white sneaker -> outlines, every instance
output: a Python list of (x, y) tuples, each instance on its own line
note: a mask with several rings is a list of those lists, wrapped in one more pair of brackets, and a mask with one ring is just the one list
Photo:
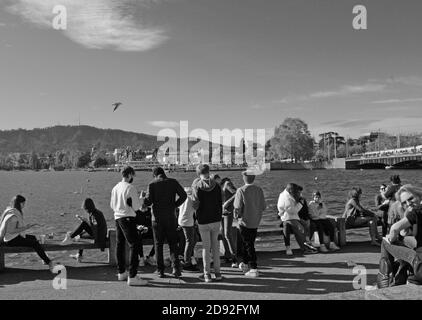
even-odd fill
[(77, 260), (77, 262), (81, 263), (82, 261), (82, 256), (78, 253), (76, 254), (72, 254), (68, 257), (74, 258), (73, 259)]
[(250, 277), (258, 277), (259, 275), (259, 273), (257, 269), (250, 269), (249, 271), (245, 273), (245, 276)]
[(245, 273), (248, 272), (249, 268), (248, 265), (244, 264), (246, 263), (241, 262), (239, 265), (239, 269), (243, 272)]
[(61, 245), (69, 245), (73, 243), (73, 239), (71, 237), (71, 233), (69, 232), (67, 233), (66, 234), (65, 238), (61, 243)]
[(292, 256), (293, 254), (293, 253), (290, 247), (286, 247), (286, 255), (288, 256)]
[(139, 267), (144, 267), (145, 265), (145, 259), (143, 256), (139, 261)]
[(151, 266), (157, 266), (157, 265), (156, 261), (154, 257), (150, 257), (148, 256), (145, 261), (145, 263)]
[(193, 255), (191, 258), (191, 264), (193, 265), (197, 265), (197, 261)]
[(329, 250), (336, 251), (340, 250), (340, 249), (334, 242), (330, 242), (329, 248), (331, 249)]
[(330, 251), (326, 248), (325, 244), (321, 244), (319, 250), (320, 252), (325, 253), (329, 252)]
[(144, 286), (148, 285), (148, 281), (140, 278), (141, 277), (136, 276), (132, 278), (128, 278), (127, 282), (129, 286)]
[(231, 265), (232, 268), (238, 268), (239, 266), (240, 265), (236, 262), (233, 262)]
[(53, 270), (56, 265), (56, 263), (51, 260), (49, 264), (48, 264), (50, 272), (54, 274), (54, 271)]
[(119, 273), (118, 276), (118, 281), (124, 281), (128, 280), (128, 273), (126, 272), (122, 273)]

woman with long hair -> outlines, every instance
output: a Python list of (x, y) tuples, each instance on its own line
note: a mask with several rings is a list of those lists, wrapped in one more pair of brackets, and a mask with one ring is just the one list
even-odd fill
[(299, 215), (300, 210), (304, 207), (301, 201), (301, 195), (302, 187), (294, 183), (289, 183), (284, 190), (279, 196), (278, 203), (277, 202), (278, 214), (282, 221), (283, 234), (286, 250), (286, 254), (290, 256), (294, 254), (293, 253), (290, 247), (290, 234), (294, 234), (297, 242), (304, 254), (316, 253), (315, 251), (308, 247), (306, 243), (306, 232), (304, 227), (301, 222)]
[[(403, 218), (391, 226), (390, 232), (383, 240), (381, 246), (381, 255), (379, 271), (377, 278), (377, 286), (380, 288), (396, 285), (404, 284), (408, 281), (413, 283), (422, 284), (422, 188), (417, 187), (409, 184), (401, 187), (397, 193), (397, 197), (405, 211)], [(416, 242), (412, 241), (407, 242), (405, 237), (410, 235), (414, 236)], [(412, 271), (414, 275), (407, 278), (408, 270)], [(413, 246), (408, 244), (413, 242)]]
[(238, 263), (236, 251), (236, 245), (234, 241), (232, 224), (233, 226), (234, 208), (234, 201), (236, 192), (236, 188), (232, 182), (229, 178), (225, 178), (222, 185), (223, 203), (222, 226), (223, 242), (225, 249), (226, 259), (230, 263), (232, 268), (236, 268), (239, 266)]
[(10, 206), (7, 207), (0, 219), (0, 241), (3, 241), (5, 246), (10, 247), (28, 247), (33, 248), (45, 264), (49, 265), (50, 271), (53, 271), (54, 264), (50, 258), (46, 254), (43, 248), (35, 236), (33, 235), (26, 234), (26, 231), (39, 224), (24, 224), (23, 211), (27, 200), (21, 195), (17, 195), (12, 200)]
[(371, 245), (381, 246), (380, 245), (377, 240), (381, 241), (382, 239), (378, 232), (377, 228), (378, 216), (373, 212), (364, 208), (360, 203), (360, 199), (362, 194), (362, 189), (358, 187), (353, 187), (349, 193), (349, 199), (345, 206), (345, 210), (343, 216), (346, 220), (346, 228), (353, 228), (368, 227), (371, 239)]

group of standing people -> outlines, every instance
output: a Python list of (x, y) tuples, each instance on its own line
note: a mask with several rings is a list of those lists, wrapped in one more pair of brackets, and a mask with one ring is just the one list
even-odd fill
[[(116, 223), (117, 245), (118, 280), (127, 281), (130, 286), (137, 286), (148, 285), (147, 281), (137, 276), (138, 258), (140, 247), (136, 224), (136, 215), (141, 215), (151, 207), (152, 217), (152, 225), (157, 264), (157, 274), (160, 278), (165, 277), (165, 266), (163, 256), (163, 246), (166, 239), (169, 246), (172, 269), (172, 275), (177, 278), (181, 276), (182, 271), (199, 271), (191, 262), (196, 241), (195, 237), (196, 223), (202, 242), (202, 254), (204, 269), (201, 278), (206, 282), (219, 281), (223, 279), (220, 266), (219, 236), (221, 226), (223, 228), (232, 266), (241, 268), (246, 276), (256, 277), (258, 275), (255, 247), (255, 241), (259, 224), (266, 206), (263, 190), (258, 186), (254, 184), (255, 174), (246, 171), (242, 174), (245, 185), (236, 190), (229, 179), (219, 180), (218, 176), (211, 177), (209, 166), (201, 163), (197, 168), (198, 178), (194, 180), (191, 187), (183, 188), (177, 180), (167, 177), (162, 167), (153, 168), (154, 179), (148, 186), (148, 190), (139, 197), (135, 188), (132, 184), (136, 172), (129, 166), (122, 171), (123, 180), (112, 189), (110, 205), (113, 211)], [(233, 219), (238, 219), (243, 248), (243, 262), (238, 265), (233, 239), (231, 234)], [(183, 269), (179, 258), (178, 237), (177, 230), (180, 225), (185, 236), (184, 264)], [(129, 246), (129, 258), (130, 262), (129, 273), (126, 272), (125, 259), (125, 241)], [(214, 279), (211, 275), (211, 255), (214, 269)], [(177, 208), (179, 213), (176, 218)]]

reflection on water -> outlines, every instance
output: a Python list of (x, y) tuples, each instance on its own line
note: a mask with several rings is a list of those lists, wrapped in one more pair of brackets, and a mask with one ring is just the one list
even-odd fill
[[(99, 209), (103, 211), (108, 222), (109, 227), (113, 227), (113, 217), (109, 204), (111, 188), (120, 180), (120, 173), (71, 171), (73, 172), (0, 172), (0, 205), (2, 210), (7, 206), (11, 198), (17, 194), (23, 194), (27, 199), (27, 206), (24, 213), (26, 222), (31, 223), (37, 222), (44, 225), (34, 233), (64, 233), (78, 224), (74, 214), (81, 214), (80, 206), (85, 197), (92, 197)], [(267, 199), (268, 207), (264, 215), (262, 226), (275, 227), (279, 225), (276, 206), (278, 195), (288, 182), (294, 182), (304, 186), (304, 195), (308, 200), (315, 189), (321, 191), (323, 198), (329, 209), (329, 213), (333, 215), (341, 215), (347, 198), (347, 193), (351, 186), (360, 186), (363, 190), (363, 196), (362, 203), (370, 208), (374, 208), (374, 199), (380, 183), (388, 183), (390, 175), (397, 174), (401, 176), (403, 183), (410, 183), (419, 184), (422, 177), (422, 170), (391, 170), (387, 171), (383, 170), (349, 171), (341, 170), (320, 170), (316, 171), (272, 171), (258, 177), (256, 182), (263, 187)], [(139, 191), (146, 190), (148, 183), (152, 178), (152, 174), (148, 172), (136, 172), (135, 185)], [(177, 179), (184, 186), (191, 185), (196, 173), (171, 173), (170, 176)], [(221, 177), (231, 177), (237, 187), (242, 185), (241, 172), (218, 172)]]

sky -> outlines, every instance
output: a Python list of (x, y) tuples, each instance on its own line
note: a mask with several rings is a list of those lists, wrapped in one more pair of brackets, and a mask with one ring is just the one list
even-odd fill
[[(287, 117), (298, 117), (305, 121), (314, 137), (325, 131), (335, 131), (344, 136), (356, 137), (369, 132), (381, 130), (393, 133), (421, 131), (422, 107), (422, 0), (372, 0), (368, 1), (304, 0), (19, 0), (2, 0), (0, 4), (0, 111), (0, 130), (41, 128), (56, 125), (74, 125), (81, 124), (153, 134), (164, 128), (177, 128), (180, 121), (189, 121), (189, 129), (267, 129), (267, 135)], [(365, 5), (368, 13), (367, 30), (354, 30), (352, 23), (354, 18), (353, 7), (358, 4)], [(64, 5), (67, 13), (67, 30), (55, 30), (52, 25), (55, 15), (52, 10), (57, 5)], [(112, 102), (122, 102), (120, 108), (113, 112)]]

